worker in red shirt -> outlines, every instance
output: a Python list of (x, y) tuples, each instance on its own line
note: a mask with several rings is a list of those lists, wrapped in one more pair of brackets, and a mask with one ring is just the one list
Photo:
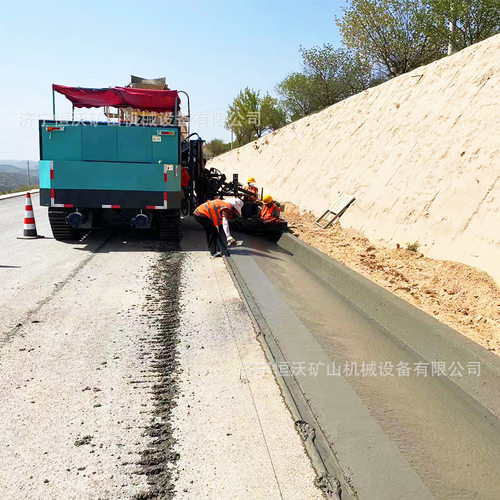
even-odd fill
[(183, 166), (181, 168), (181, 186), (183, 189), (188, 187), (191, 179), (187, 168)]
[(191, 179), (188, 169), (184, 166), (181, 166), (181, 210), (183, 214), (188, 213), (190, 209), (189, 206), (190, 202), (189, 187)]
[(263, 204), (260, 215), (260, 219), (265, 223), (279, 222), (280, 218), (280, 212), (278, 206), (275, 204), (271, 195), (265, 195), (262, 200)]
[(221, 252), (217, 250), (217, 241), (221, 224), (226, 236), (228, 245), (232, 245), (236, 242), (230, 233), (229, 221), (234, 215), (241, 216), (241, 210), (243, 206), (243, 202), (238, 198), (228, 198), (225, 200), (217, 199), (208, 201), (197, 207), (193, 214), (195, 219), (204, 229), (206, 233), (208, 248), (212, 257), (218, 257), (223, 256)]

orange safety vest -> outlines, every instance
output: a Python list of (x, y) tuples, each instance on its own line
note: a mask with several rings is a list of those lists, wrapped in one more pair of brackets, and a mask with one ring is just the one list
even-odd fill
[(271, 205), (264, 205), (261, 211), (260, 217), (264, 220), (275, 221), (279, 220), (279, 210), (277, 206), (273, 203), (269, 204)]
[(201, 205), (196, 209), (195, 213), (208, 217), (215, 226), (215, 227), (219, 227), (222, 223), (222, 216), (221, 212), (224, 210), (228, 210), (232, 213), (232, 204), (223, 200), (218, 199), (209, 201)]
[(251, 186), (247, 185), (245, 188), (246, 191), (249, 191), (253, 193), (253, 196), (251, 196), (247, 195), (247, 197), (254, 201), (257, 199), (258, 193), (258, 188), (255, 186)]

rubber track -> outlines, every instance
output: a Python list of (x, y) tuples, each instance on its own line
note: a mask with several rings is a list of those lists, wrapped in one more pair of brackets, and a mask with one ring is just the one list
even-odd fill
[(66, 222), (66, 218), (70, 211), (66, 209), (62, 209), (50, 207), (49, 210), (49, 220), (54, 238), (59, 241), (68, 240), (72, 240), (77, 239), (77, 231)]
[(162, 240), (167, 241), (173, 244), (178, 245), (180, 241), (181, 234), (180, 219), (180, 209), (173, 209), (160, 212), (157, 213), (156, 216), (158, 227), (159, 239)]

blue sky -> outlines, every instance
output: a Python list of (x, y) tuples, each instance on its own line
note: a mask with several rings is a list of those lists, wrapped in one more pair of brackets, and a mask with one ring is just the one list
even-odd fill
[[(340, 37), (334, 18), (341, 15), (345, 0), (292, 0), (216, 1), (194, 0), (187, 2), (166, 0), (120, 1), (15, 1), (0, 0), (0, 65), (2, 69), (0, 81), (0, 159), (38, 159), (37, 119), (40, 114), (51, 114), (51, 83), (79, 86), (102, 87), (127, 84), (131, 74), (149, 78), (166, 76), (169, 87), (189, 92), (191, 99), (192, 131), (197, 130), (204, 139), (219, 137), (227, 140), (230, 136), (223, 126), (223, 119), (228, 106), (239, 90), (247, 86), (272, 93), (277, 83), (288, 73), (300, 69), (300, 45), (307, 48), (325, 43), (340, 46)], [(56, 106), (58, 113), (70, 113), (71, 107), (63, 96), (58, 96)]]

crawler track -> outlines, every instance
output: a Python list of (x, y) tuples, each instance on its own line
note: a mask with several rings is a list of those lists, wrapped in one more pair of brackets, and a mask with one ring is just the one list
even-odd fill
[(75, 240), (80, 236), (81, 232), (75, 229), (70, 225), (66, 222), (66, 218), (70, 211), (69, 209), (60, 208), (56, 208), (50, 207), (48, 212), (50, 224), (54, 238), (59, 241)]
[(174, 247), (178, 247), (181, 235), (180, 216), (180, 210), (176, 209), (162, 211), (160, 210), (155, 213), (155, 217), (158, 228), (158, 232), (160, 240), (167, 241)]

